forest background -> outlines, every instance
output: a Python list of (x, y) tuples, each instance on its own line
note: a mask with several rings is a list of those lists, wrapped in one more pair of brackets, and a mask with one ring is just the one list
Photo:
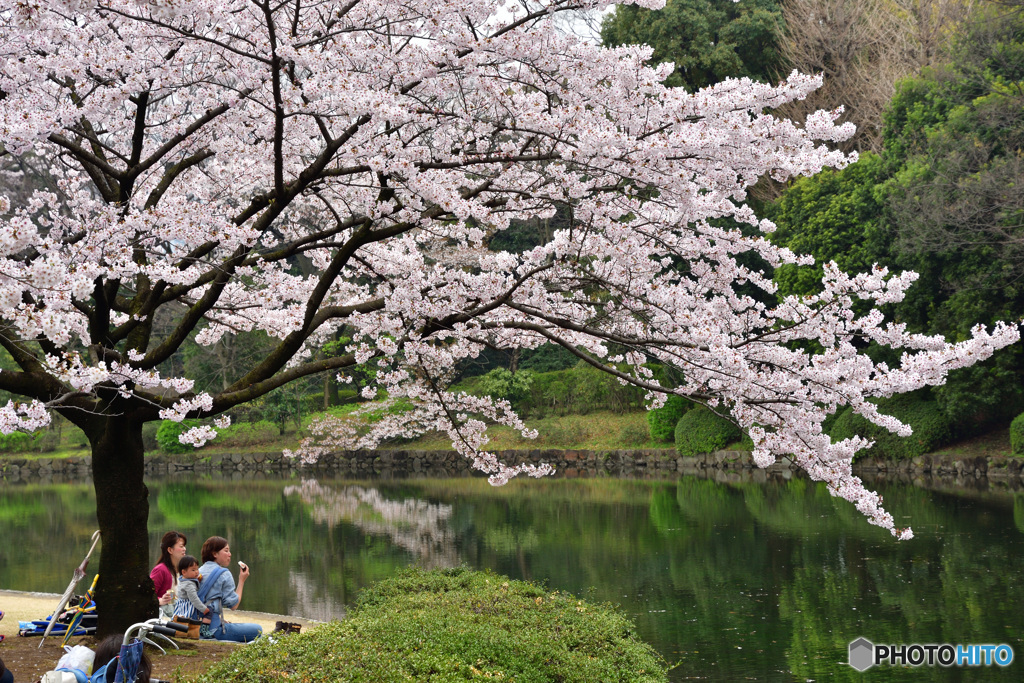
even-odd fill
[[(600, 40), (607, 46), (644, 42), (654, 48), (653, 61), (676, 64), (668, 84), (693, 91), (731, 77), (776, 82), (793, 70), (825, 74), (825, 87), (779, 113), (797, 119), (814, 110), (844, 107), (843, 119), (855, 123), (859, 132), (841, 146), (860, 155), (849, 167), (782, 184), (762, 180), (751, 200), (756, 211), (778, 225), (772, 241), (817, 258), (815, 267), (784, 266), (773, 272), (779, 295), (810, 294), (820, 287), (822, 264), (833, 260), (847, 273), (863, 272), (877, 265), (921, 275), (905, 301), (887, 306), (886, 314), (913, 332), (944, 335), (951, 342), (969, 338), (971, 325), (1024, 319), (1024, 2), (1017, 0), (669, 0), (662, 11), (620, 6), (600, 20)], [(534, 442), (498, 427), (494, 448), (539, 447), (641, 448), (675, 445), (681, 453), (703, 452), (743, 441), (738, 430), (705, 409), (673, 396), (662, 409), (645, 412), (642, 391), (582, 364), (567, 350), (549, 344), (531, 351), (489, 351), (458, 369), (457, 389), (508, 399), (541, 435)], [(871, 454), (895, 458), (913, 457), (968, 437), (1009, 429), (1013, 452), (1024, 455), (1024, 353), (1019, 344), (999, 351), (988, 361), (952, 373), (945, 385), (892, 399), (884, 407), (915, 430), (906, 440), (883, 432), (846, 409), (825, 425), (836, 441), (858, 432), (878, 440)], [(293, 382), (231, 412), (232, 424), (198, 454), (218, 449), (294, 447), (320, 414), (345, 415), (360, 407), (360, 388), (374, 379), (373, 361), (344, 376)], [(196, 377), (196, 391), (227, 388), (270, 350), (272, 342), (261, 332), (227, 335), (210, 347), (190, 341), (160, 368), (161, 375)], [(57, 455), (89, 448), (85, 434), (57, 415), (49, 428), (32, 434), (0, 435), (0, 452)], [(491, 238), (490, 249), (520, 252), (547, 242), (569, 217), (557, 215), (550, 219), (521, 222)], [(26, 156), (4, 158), (3, 177), (13, 200), (51, 182), (43, 165)], [(193, 424), (166, 421), (145, 426), (146, 451), (192, 452), (176, 438)], [(347, 340), (343, 332), (319, 350), (325, 358), (340, 353)], [(410, 447), (445, 448), (444, 436), (427, 435)], [(875, 361), (896, 363), (883, 349), (864, 345)], [(15, 369), (15, 361), (0, 349), (0, 368)], [(663, 383), (676, 383), (662, 368), (652, 367)], [(170, 312), (162, 323), (169, 332), (177, 321)], [(769, 272), (768, 263), (749, 264)]]

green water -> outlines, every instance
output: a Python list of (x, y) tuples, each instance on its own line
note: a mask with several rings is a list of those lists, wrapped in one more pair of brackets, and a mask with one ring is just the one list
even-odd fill
[[(476, 478), (390, 481), (157, 481), (150, 483), (152, 548), (167, 528), (188, 534), (190, 552), (197, 555), (203, 539), (214, 534), (228, 537), (235, 558), (248, 562), (253, 572), (245, 591), (242, 608), (323, 619), (343, 616), (363, 587), (413, 562), (435, 568), (462, 564), (547, 583), (548, 588), (619, 604), (635, 620), (640, 635), (678, 665), (673, 680), (1022, 680), (1024, 649), (1024, 497), (1011, 494), (941, 493), (894, 485), (880, 489), (900, 524), (912, 524), (917, 538), (900, 544), (868, 524), (847, 504), (830, 498), (824, 488), (802, 480), (723, 485), (691, 478), (668, 482), (617, 479), (516, 481), (497, 489)], [(0, 485), (0, 589), (61, 592), (86, 550), (96, 523), (91, 485)], [(1008, 643), (1017, 655), (1008, 669), (873, 669), (862, 675), (845, 665), (848, 643), (861, 635), (876, 643)]]

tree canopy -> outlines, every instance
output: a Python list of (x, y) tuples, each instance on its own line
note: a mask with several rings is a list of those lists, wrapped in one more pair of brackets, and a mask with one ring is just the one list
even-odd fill
[(746, 0), (742, 3), (731, 0), (668, 0), (663, 8), (656, 11), (632, 5), (618, 6), (603, 22), (601, 32), (603, 43), (610, 46), (645, 44), (653, 47), (652, 62), (657, 63), (674, 62), (674, 70), (664, 83), (669, 86), (685, 88), (694, 91), (728, 78), (748, 77), (763, 82), (776, 82), (785, 71), (780, 45), (782, 30), (782, 10), (778, 0)]
[[(820, 264), (833, 260), (846, 271), (863, 272), (876, 263), (918, 271), (921, 280), (905, 300), (893, 307), (890, 313), (916, 331), (963, 340), (977, 321), (1018, 320), (1024, 315), (1024, 251), (1024, 194), (1021, 189), (1024, 125), (1022, 87), (1024, 56), (1024, 21), (1020, 14), (991, 10), (977, 15), (952, 44), (952, 63), (924, 69), (919, 75), (900, 82), (885, 114), (881, 155), (866, 154), (847, 168), (796, 181), (768, 210), (779, 229), (772, 238), (780, 244), (815, 256)], [(954, 422), (963, 430), (1014, 417), (1024, 406), (1024, 361), (1016, 345), (984, 364), (954, 373), (935, 393)], [(819, 270), (786, 266), (775, 272), (782, 294), (815, 292)]]

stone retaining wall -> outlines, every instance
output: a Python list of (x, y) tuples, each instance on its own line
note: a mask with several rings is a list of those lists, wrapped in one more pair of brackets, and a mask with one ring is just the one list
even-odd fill
[[(480, 475), (471, 469), (467, 460), (453, 452), (413, 450), (381, 450), (377, 451), (350, 451), (331, 453), (312, 463), (286, 458), (280, 453), (218, 453), (203, 457), (196, 455), (154, 455), (146, 458), (146, 474), (162, 476), (198, 473), (238, 479), (295, 471), (316, 476), (371, 478), (417, 476), (440, 477)], [(767, 470), (757, 469), (747, 451), (723, 451), (691, 457), (680, 457), (671, 449), (631, 450), (535, 450), (498, 452), (499, 457), (510, 464), (551, 463), (560, 477), (629, 476), (647, 478), (670, 478), (676, 474), (723, 473), (748, 470), (754, 479), (761, 479), (761, 474), (791, 476), (794, 466), (787, 461), (780, 461)], [(1023, 485), (1024, 459), (1000, 456), (964, 458), (946, 454), (935, 454), (898, 462), (867, 458), (857, 461), (854, 471), (868, 479), (895, 479), (912, 481), (924, 477), (948, 480), (952, 486), (983, 478), (1016, 489)], [(0, 458), (0, 479), (8, 482), (27, 481), (91, 481), (91, 459), (88, 455), (66, 458)]]

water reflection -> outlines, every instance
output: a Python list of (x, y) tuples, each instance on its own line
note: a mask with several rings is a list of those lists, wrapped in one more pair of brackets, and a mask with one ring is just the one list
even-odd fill
[(434, 503), (414, 498), (388, 499), (377, 489), (360, 486), (328, 487), (313, 479), (306, 479), (298, 486), (289, 486), (284, 489), (284, 496), (296, 495), (309, 506), (310, 514), (315, 521), (333, 528), (344, 522), (352, 524), (367, 534), (387, 537), (394, 545), (411, 553), (420, 565), (428, 569), (454, 567), (460, 564), (455, 544), (455, 535), (448, 522), (452, 514), (453, 506)]
[(342, 601), (323, 591), (317, 577), (308, 575), (300, 571), (290, 570), (288, 574), (288, 589), (291, 594), (288, 614), (305, 616), (306, 618), (321, 621), (328, 621), (334, 619), (344, 619), (347, 614), (347, 605)]
[[(691, 477), (669, 482), (612, 479), (515, 481), (496, 490), (479, 478), (393, 481), (164, 481), (151, 484), (151, 545), (170, 527), (187, 533), (193, 550), (209, 534), (229, 537), (235, 555), (253, 567), (243, 607), (322, 619), (343, 616), (361, 588), (413, 562), (432, 567), (464, 564), (545, 582), (551, 588), (621, 605), (635, 620), (641, 635), (678, 666), (674, 679), (752, 680), (862, 679), (845, 664), (847, 643), (860, 636), (888, 643), (1009, 643), (1023, 659), (1024, 605), (1017, 587), (1024, 579), (1020, 558), (1024, 549), (1024, 495), (992, 492), (963, 495), (895, 485), (878, 485), (898, 522), (912, 522), (917, 538), (898, 544), (820, 486), (803, 480), (718, 483)], [(86, 550), (95, 519), (91, 486), (0, 486), (0, 588), (59, 591)], [(1006, 669), (963, 673), (956, 670), (886, 670), (885, 680), (982, 678), (1018, 680), (1020, 663)]]

